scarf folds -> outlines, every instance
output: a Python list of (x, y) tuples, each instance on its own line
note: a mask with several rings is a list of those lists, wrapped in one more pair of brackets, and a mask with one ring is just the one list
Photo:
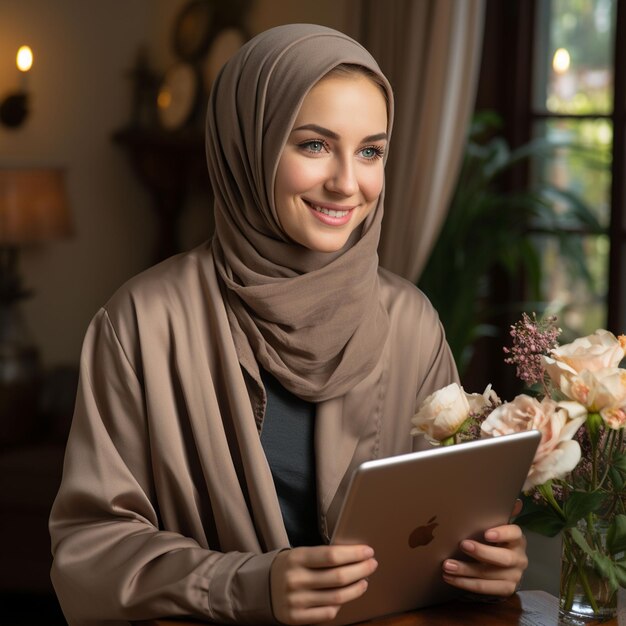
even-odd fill
[(376, 207), (341, 250), (332, 254), (313, 251), (291, 241), (281, 228), (275, 209), (273, 193), (276, 170), (283, 148), (301, 104), (308, 91), (332, 68), (344, 63), (361, 65), (377, 74), (385, 87), (388, 104), (388, 134), (391, 130), (393, 101), (390, 87), (374, 60), (362, 46), (342, 33), (320, 26), (300, 24), (276, 27), (252, 39), (225, 66), (216, 81), (210, 97), (207, 120), (207, 162), (215, 197), (215, 234), (212, 251), (225, 300), (231, 331), (241, 364), (258, 380), (258, 363), (280, 381), (285, 388), (305, 400), (317, 402), (343, 395), (373, 371), (387, 338), (389, 321), (380, 297), (377, 249), (383, 212), (383, 193)]

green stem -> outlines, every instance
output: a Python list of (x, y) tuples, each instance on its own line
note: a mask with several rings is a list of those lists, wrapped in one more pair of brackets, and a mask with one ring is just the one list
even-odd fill
[[(608, 435), (603, 457), (606, 461), (606, 465), (604, 473), (599, 483), (599, 487), (601, 488), (608, 476), (611, 465), (611, 461), (615, 448), (617, 435), (617, 431), (611, 430)], [(606, 448), (609, 448), (608, 453), (606, 452)], [(621, 429), (620, 432), (621, 435)]]
[(563, 519), (565, 519), (565, 515), (563, 510), (555, 498), (553, 493), (552, 486), (552, 481), (548, 481), (542, 485), (538, 486), (538, 488), (542, 495), (546, 500), (555, 510)]
[[(617, 448), (620, 454), (624, 454), (624, 429), (620, 428), (617, 434)], [(622, 489), (620, 494), (616, 494), (614, 509), (619, 506), (620, 513), (624, 513), (625, 508), (624, 505), (624, 490)]]
[(605, 519), (610, 519), (614, 516), (616, 508), (619, 502), (619, 495), (615, 490), (615, 486), (612, 481), (608, 481), (610, 471), (612, 464), (612, 460), (615, 450), (618, 445), (618, 438), (622, 433), (614, 430), (610, 430), (606, 438), (602, 458), (605, 465), (602, 476), (598, 483), (598, 489), (606, 492), (611, 496), (607, 509), (604, 505), (602, 515)]
[(570, 611), (573, 605), (576, 579), (573, 568), (569, 562), (566, 567), (565, 577), (566, 579), (564, 585), (565, 589), (564, 598), (564, 610)]
[[(573, 602), (573, 598), (576, 579), (580, 582), (585, 595), (595, 614), (599, 609), (585, 572), (585, 556), (581, 550), (577, 550), (575, 544), (573, 545), (569, 534), (565, 532), (563, 538), (565, 545), (565, 552), (568, 556), (568, 560), (566, 590), (566, 610), (571, 609)], [(569, 568), (570, 564), (574, 568)]]
[(602, 550), (601, 541), (595, 535), (593, 531), (595, 524), (595, 517), (593, 513), (589, 512), (586, 516), (586, 537), (587, 541), (592, 548), (598, 550)]
[(592, 450), (591, 458), (592, 462), (592, 468), (591, 487), (591, 491), (595, 491), (597, 487), (597, 462), (595, 446)]
[(584, 559), (577, 559), (576, 568), (577, 566), (580, 581), (586, 596), (594, 612), (597, 613), (599, 609), (597, 604), (592, 590), (589, 585), (585, 570)]

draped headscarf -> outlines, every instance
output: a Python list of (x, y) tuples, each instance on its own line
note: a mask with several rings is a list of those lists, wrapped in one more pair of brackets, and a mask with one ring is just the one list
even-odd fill
[(379, 296), (377, 248), (383, 211), (383, 193), (376, 207), (338, 253), (315, 252), (291, 240), (281, 227), (274, 202), (274, 188), (277, 164), (300, 107), (309, 90), (332, 69), (341, 64), (361, 65), (379, 76), (388, 100), (388, 134), (392, 123), (393, 99), (390, 86), (374, 59), (360, 44), (336, 30), (316, 25), (296, 24), (275, 27), (251, 39), (223, 68), (212, 89), (208, 107), (206, 152), (210, 177), (215, 196), (215, 235), (212, 248), (218, 275), (221, 281), (231, 330), (241, 364), (256, 378), (257, 362), (297, 396), (315, 402), (343, 395), (372, 371), (381, 354), (388, 332), (388, 318)]

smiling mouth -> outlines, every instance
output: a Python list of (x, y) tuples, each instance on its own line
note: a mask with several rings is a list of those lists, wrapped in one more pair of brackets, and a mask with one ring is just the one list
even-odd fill
[(342, 218), (347, 216), (354, 209), (352, 208), (343, 210), (333, 209), (318, 205), (306, 200), (305, 201), (308, 205), (317, 212), (328, 216), (334, 218)]

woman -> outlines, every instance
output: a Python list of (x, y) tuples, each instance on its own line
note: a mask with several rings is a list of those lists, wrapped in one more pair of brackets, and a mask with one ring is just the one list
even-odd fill
[[(207, 158), (215, 196), (216, 234), (212, 242), (156, 266), (123, 286), (96, 316), (87, 332), (81, 362), (81, 379), (61, 487), (50, 518), (54, 557), (52, 579), (70, 624), (112, 624), (156, 616), (191, 615), (220, 622), (303, 624), (331, 619), (343, 604), (363, 593), (377, 562), (369, 546), (327, 546), (352, 469), (362, 461), (411, 451), (410, 418), (423, 397), (456, 379), (456, 371), (435, 312), (417, 288), (378, 267), (376, 252), (383, 210), (383, 168), (394, 108), (390, 86), (371, 57), (358, 43), (335, 31), (314, 25), (289, 25), (267, 31), (252, 40), (224, 67), (212, 91), (208, 111)], [(445, 561), (443, 576), (451, 584), (469, 591), (500, 595), (512, 594), (526, 565), (524, 540), (518, 526), (506, 525), (485, 533), (486, 543), (467, 541), (461, 547), (475, 559), (470, 563)]]

